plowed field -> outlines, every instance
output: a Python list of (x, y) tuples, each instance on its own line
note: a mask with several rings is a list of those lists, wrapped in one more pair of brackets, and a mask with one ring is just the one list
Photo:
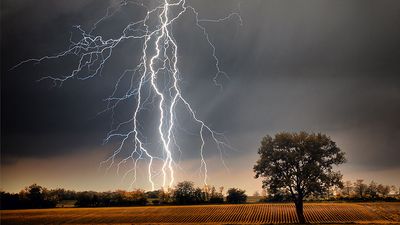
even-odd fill
[[(82, 208), (60, 209), (22, 210), (5, 210), (1, 211), (1, 224), (5, 225), (14, 224), (38, 225), (51, 224), (162, 224), (166, 223), (173, 224), (260, 224), (283, 223), (296, 223), (297, 220), (293, 204), (244, 204), (240, 205), (212, 205), (190, 206), (163, 206), (133, 207), (109, 208)], [(361, 204), (351, 203), (310, 203), (305, 205), (305, 215), (307, 220), (312, 223), (400, 223), (400, 203), (365, 203)]]

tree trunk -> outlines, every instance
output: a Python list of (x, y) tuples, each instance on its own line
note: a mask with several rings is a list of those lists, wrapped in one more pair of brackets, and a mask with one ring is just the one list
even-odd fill
[(296, 211), (298, 219), (300, 224), (305, 224), (306, 222), (303, 211), (303, 199), (299, 199), (295, 201)]

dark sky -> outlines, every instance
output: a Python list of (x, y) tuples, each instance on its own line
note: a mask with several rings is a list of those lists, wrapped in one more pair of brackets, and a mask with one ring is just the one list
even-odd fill
[[(215, 71), (209, 48), (199, 30), (193, 27), (193, 14), (187, 14), (174, 25), (174, 33), (180, 49), (180, 69), (182, 74), (182, 89), (199, 115), (213, 128), (224, 133), (236, 150), (226, 154), (229, 171), (217, 166), (212, 166), (210, 183), (222, 182), (252, 190), (260, 188), (253, 178), (251, 169), (257, 157), (256, 151), (262, 136), (282, 131), (305, 131), (327, 133), (347, 154), (348, 162), (342, 169), (347, 179), (361, 178), (400, 185), (400, 4), (398, 0), (320, 1), (211, 1), (190, 1), (203, 18), (221, 18), (232, 12), (240, 11), (243, 24), (236, 18), (219, 23), (205, 23), (216, 49), (221, 67), (229, 75), (229, 79), (220, 79), (224, 89), (217, 88), (212, 81)], [(95, 171), (99, 162), (113, 151), (112, 145), (101, 146), (110, 124), (110, 114), (96, 115), (106, 107), (103, 99), (110, 95), (116, 79), (140, 54), (138, 42), (124, 43), (115, 50), (113, 57), (105, 67), (102, 76), (86, 81), (73, 80), (65, 82), (62, 87), (53, 87), (51, 82), (35, 82), (45, 75), (64, 74), (71, 69), (75, 62), (73, 57), (36, 64), (26, 64), (9, 72), (11, 67), (28, 58), (38, 58), (65, 50), (68, 46), (73, 25), (81, 25), (86, 30), (104, 14), (108, 5), (117, 2), (106, 0), (22, 0), (18, 1), (2, 0), (1, 5), (1, 146), (2, 188), (15, 191), (32, 182), (78, 189), (109, 189), (111, 180), (93, 172), (83, 175), (98, 176), (89, 184), (75, 184), (85, 179), (80, 171)], [(139, 18), (144, 13), (134, 7), (127, 7), (99, 26), (98, 33), (107, 37), (113, 37), (131, 20)], [(195, 174), (198, 149), (189, 147), (197, 143), (195, 138), (182, 134), (184, 152), (181, 165), (192, 165)], [(126, 103), (119, 112), (122, 118), (131, 111), (132, 106)], [(208, 160), (213, 163), (217, 154), (210, 149), (206, 149)], [(229, 180), (225, 174), (238, 172), (239, 180)], [(180, 122), (185, 125), (189, 122), (184, 119)]]

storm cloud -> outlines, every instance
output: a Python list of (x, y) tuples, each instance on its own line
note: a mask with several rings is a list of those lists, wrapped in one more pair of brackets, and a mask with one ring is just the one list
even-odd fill
[[(233, 162), (249, 155), (255, 155), (262, 136), (282, 131), (306, 131), (327, 133), (347, 154), (348, 164), (363, 168), (366, 172), (390, 169), (400, 171), (400, 34), (400, 2), (395, 0), (315, 1), (210, 1), (190, 1), (203, 18), (221, 18), (232, 12), (240, 12), (243, 24), (236, 17), (220, 23), (204, 23), (217, 50), (216, 54), (220, 60), (221, 69), (228, 73), (229, 78), (219, 77), (224, 89), (215, 86), (212, 79), (216, 71), (210, 54), (211, 50), (201, 35), (201, 31), (193, 26), (193, 15), (188, 13), (174, 25), (175, 37), (179, 45), (180, 69), (182, 76), (182, 89), (200, 116), (214, 129), (225, 133), (237, 151), (228, 152), (227, 157)], [(73, 1), (29, 0), (19, 1), (3, 0), (1, 4), (1, 142), (2, 166), (12, 165), (20, 160), (35, 158), (49, 158), (71, 155), (100, 146), (110, 124), (110, 114), (97, 115), (105, 106), (103, 99), (112, 93), (113, 84), (118, 77), (138, 56), (137, 43), (124, 43), (114, 52), (114, 56), (104, 69), (102, 76), (88, 81), (68, 81), (61, 87), (52, 87), (51, 82), (35, 82), (45, 75), (68, 72), (75, 62), (73, 58), (49, 61), (39, 64), (26, 64), (14, 70), (8, 70), (22, 60), (54, 54), (67, 48), (73, 25), (81, 24), (86, 29), (103, 15), (110, 1), (78, 0)], [(118, 32), (129, 20), (141, 15), (142, 11), (128, 7), (98, 28), (100, 33), (111, 36)], [(198, 149), (188, 147), (196, 144), (196, 139), (182, 133), (182, 145), (186, 147), (183, 161), (196, 158)], [(129, 111), (131, 106), (127, 104), (121, 107), (122, 118)], [(215, 152), (207, 149), (209, 159), (214, 156)], [(252, 167), (250, 162), (242, 168)], [(181, 123), (187, 123), (183, 116)]]

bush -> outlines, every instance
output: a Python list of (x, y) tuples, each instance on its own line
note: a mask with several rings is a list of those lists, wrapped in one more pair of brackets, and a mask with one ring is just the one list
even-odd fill
[(161, 190), (157, 190), (153, 191), (150, 191), (146, 192), (146, 194), (147, 198), (159, 198), (160, 196)]
[(247, 195), (245, 194), (245, 190), (243, 190), (235, 188), (230, 188), (227, 193), (228, 194), (226, 199), (227, 203), (239, 204), (240, 203), (245, 203), (247, 199)]
[(209, 203), (215, 203), (213, 204), (217, 203), (215, 204), (222, 203), (223, 203), (224, 200), (222, 195), (218, 196), (215, 196), (210, 198)]
[(19, 196), (18, 194), (13, 194), (4, 192), (0, 192), (0, 209), (14, 209), (23, 208), (20, 201)]

